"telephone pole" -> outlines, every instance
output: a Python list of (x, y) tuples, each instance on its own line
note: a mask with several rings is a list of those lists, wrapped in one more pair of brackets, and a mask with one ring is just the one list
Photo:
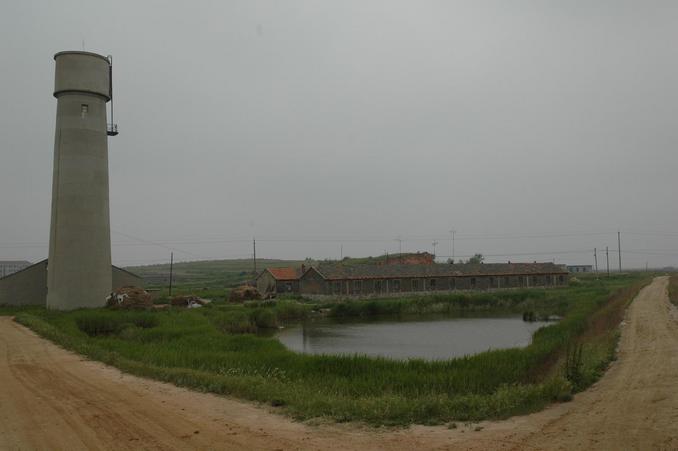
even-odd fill
[(258, 273), (257, 272), (256, 252), (256, 240), (257, 239), (253, 238), (253, 262), (254, 274)]
[(435, 263), (436, 253), (436, 247), (438, 243), (438, 241), (433, 241), (432, 245), (433, 249), (433, 255), (434, 261)]
[(621, 253), (620, 235), (620, 231), (618, 231), (618, 250), (619, 266), (619, 270), (620, 274), (622, 272)]
[(453, 229), (450, 230), (451, 238), (451, 244), (450, 242), (451, 250), (450, 248), (451, 254), (451, 258), (454, 263), (455, 253), (455, 235), (456, 231)]
[(169, 279), (169, 295), (171, 298), (172, 293), (172, 289), (173, 269), (173, 252), (171, 252), (170, 270)]
[(610, 276), (609, 261), (609, 250), (607, 246), (606, 247), (606, 251), (607, 269), (607, 274), (608, 278)]
[(595, 270), (596, 274), (598, 273), (598, 269), (597, 254), (597, 248), (594, 248), (594, 252)]

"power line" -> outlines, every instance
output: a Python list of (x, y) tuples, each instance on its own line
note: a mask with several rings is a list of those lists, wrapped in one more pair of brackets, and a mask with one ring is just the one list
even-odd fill
[(173, 251), (200, 258), (206, 258), (206, 257), (174, 247), (167, 246), (162, 244), (158, 243), (131, 235), (116, 231), (111, 230), (111, 232), (140, 242), (161, 247), (168, 250)]

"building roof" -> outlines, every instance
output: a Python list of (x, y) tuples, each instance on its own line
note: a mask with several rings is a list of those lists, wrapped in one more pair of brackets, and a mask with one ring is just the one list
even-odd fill
[[(5, 276), (0, 279), (7, 278), (14, 276), (22, 272), (30, 269), (35, 266), (42, 264), (47, 265), (48, 263), (48, 259), (44, 259), (34, 264), (30, 264), (28, 261), (28, 266), (22, 269), (21, 270)], [(142, 279), (142, 277), (127, 270), (116, 266), (111, 264), (112, 269), (115, 269), (126, 273), (139, 279)], [(0, 261), (0, 263), (4, 263), (7, 261)]]
[[(29, 270), (34, 267), (43, 264), (43, 265), (47, 265), (47, 259), (44, 259), (34, 264), (30, 264), (22, 269), (16, 272), (14, 272), (3, 277), (0, 277), (0, 280), (7, 279), (11, 277), (17, 276), (19, 274)], [(7, 261), (5, 261), (1, 263), (5, 263)]]
[(563, 266), (552, 263), (489, 263), (487, 264), (440, 264), (418, 265), (365, 265), (343, 266), (339, 264), (322, 264), (315, 268), (324, 278), (330, 280), (353, 279), (362, 279), (426, 277), (475, 276), (499, 276), (522, 275), (569, 274)]
[(28, 261), (24, 261), (26, 260), (21, 261), (5, 260), (0, 260), (0, 265), (24, 265), (29, 266), (32, 264)]
[(299, 269), (291, 267), (280, 267), (278, 268), (265, 268), (276, 280), (286, 281), (291, 280), (298, 280), (301, 275), (301, 271)]

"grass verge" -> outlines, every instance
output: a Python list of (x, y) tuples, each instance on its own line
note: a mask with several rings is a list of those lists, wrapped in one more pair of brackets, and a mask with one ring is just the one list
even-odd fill
[(670, 301), (675, 305), (678, 306), (678, 274), (674, 274), (669, 277), (668, 292)]
[[(67, 348), (140, 376), (153, 378), (204, 391), (231, 395), (272, 405), (299, 419), (323, 417), (338, 421), (361, 421), (376, 425), (438, 424), (450, 421), (469, 421), (504, 417), (537, 410), (554, 401), (569, 399), (573, 391), (583, 389), (595, 380), (613, 357), (617, 334), (616, 327), (626, 305), (645, 282), (638, 275), (601, 280), (589, 279), (577, 286), (561, 289), (512, 291), (463, 295), (469, 309), (488, 303), (488, 311), (503, 303), (502, 307), (522, 308), (526, 305), (541, 306), (546, 313), (563, 313), (564, 319), (555, 325), (537, 330), (530, 345), (521, 349), (498, 350), (446, 361), (394, 360), (361, 356), (315, 356), (292, 353), (276, 340), (248, 334), (236, 334), (223, 325), (230, 322), (268, 326), (287, 318), (305, 314), (309, 307), (291, 302), (287, 304), (261, 303), (250, 306), (213, 305), (202, 309), (152, 312), (153, 320), (135, 318), (146, 312), (125, 312), (126, 317), (120, 321), (107, 315), (122, 313), (97, 310), (66, 312), (34, 311), (17, 314), (17, 320), (47, 338)], [(88, 332), (87, 320), (119, 324), (102, 334)], [(458, 296), (441, 296), (427, 305), (449, 304), (459, 308)], [(413, 299), (408, 303), (398, 299), (401, 311), (423, 305), (421, 300)], [(369, 308), (381, 312), (391, 309), (394, 301), (384, 300)], [(578, 355), (568, 357), (568, 347), (579, 346)], [(105, 319), (92, 320), (97, 315)]]

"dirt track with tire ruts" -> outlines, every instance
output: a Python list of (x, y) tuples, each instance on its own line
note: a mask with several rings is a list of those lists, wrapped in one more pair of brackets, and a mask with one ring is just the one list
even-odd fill
[(598, 383), (568, 403), (554, 405), (541, 412), (497, 422), (485, 422), (469, 425), (460, 424), (457, 428), (417, 426), (399, 430), (376, 429), (347, 424), (312, 425), (295, 422), (266, 408), (224, 397), (194, 392), (167, 384), (135, 377), (61, 349), (7, 318), (0, 317), (0, 443), (0, 449), (51, 449), (62, 450), (131, 449), (206, 450), (210, 449), (285, 450), (307, 449), (328, 450), (359, 449), (382, 450), (421, 449), (500, 450), (551, 449), (599, 449), (622, 450), (678, 449), (678, 310), (667, 301), (667, 277), (660, 277), (643, 289), (628, 309), (622, 332), (618, 359)]

